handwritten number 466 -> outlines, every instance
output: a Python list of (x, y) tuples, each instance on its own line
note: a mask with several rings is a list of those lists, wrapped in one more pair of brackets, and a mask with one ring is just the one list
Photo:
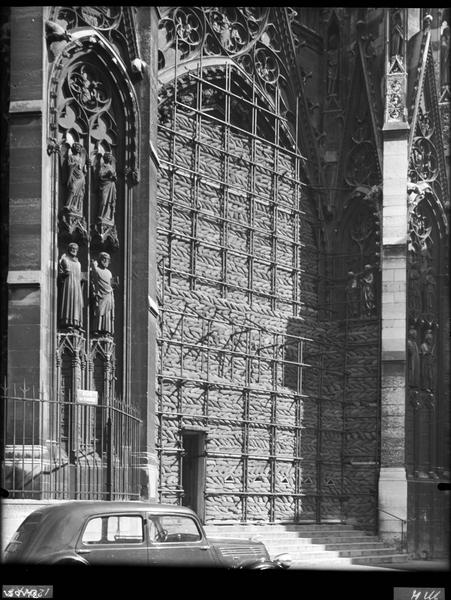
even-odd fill
[(413, 590), (411, 598), (411, 600), (439, 600), (440, 598), (440, 594), (441, 590), (423, 591), (421, 591)]

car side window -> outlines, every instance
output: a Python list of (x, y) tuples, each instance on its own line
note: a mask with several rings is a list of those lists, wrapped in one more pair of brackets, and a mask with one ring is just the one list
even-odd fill
[(112, 515), (92, 518), (88, 523), (83, 533), (82, 539), (82, 543), (87, 544), (107, 544), (142, 543), (144, 539), (143, 530), (143, 518), (139, 515)]
[(90, 520), (87, 525), (84, 531), (82, 538), (82, 543), (86, 544), (90, 544), (101, 543), (102, 539), (102, 517), (97, 517)]
[(149, 536), (151, 542), (195, 542), (201, 540), (201, 534), (196, 523), (191, 517), (175, 515), (162, 515), (160, 516), (151, 516), (149, 520)]

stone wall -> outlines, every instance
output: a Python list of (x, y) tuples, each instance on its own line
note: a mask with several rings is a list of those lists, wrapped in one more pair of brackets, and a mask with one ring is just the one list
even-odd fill
[(379, 400), (380, 396), (379, 381), (379, 325), (377, 319), (365, 320), (350, 320), (346, 337), (346, 368), (347, 375), (344, 399), (345, 438), (344, 449), (344, 493), (348, 495), (347, 514), (353, 521), (369, 530), (374, 530), (377, 525), (377, 480), (379, 457)]

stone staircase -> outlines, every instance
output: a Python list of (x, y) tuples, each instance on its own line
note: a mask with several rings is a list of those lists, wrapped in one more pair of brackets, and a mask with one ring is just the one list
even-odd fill
[(293, 567), (298, 568), (327, 568), (331, 566), (346, 569), (346, 565), (361, 565), (374, 566), (397, 562), (406, 562), (407, 554), (402, 554), (394, 547), (388, 545), (380, 540), (377, 536), (369, 534), (350, 525), (334, 523), (323, 524), (218, 524), (205, 526), (207, 537), (214, 538), (227, 538), (256, 539), (263, 542), (272, 558), (281, 553), (289, 553), (293, 559)]

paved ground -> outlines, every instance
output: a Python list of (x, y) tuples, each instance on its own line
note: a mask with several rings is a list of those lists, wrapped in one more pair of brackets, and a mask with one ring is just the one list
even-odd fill
[(327, 563), (320, 565), (317, 563), (307, 564), (304, 562), (301, 564), (294, 562), (290, 568), (290, 570), (307, 570), (336, 571), (393, 571), (393, 569), (389, 569), (384, 567), (373, 566), (355, 565), (350, 564), (345, 566), (341, 565), (327, 564)]
[(431, 571), (448, 572), (450, 568), (450, 563), (446, 560), (431, 560), (427, 561), (415, 560), (411, 560), (400, 563), (384, 563), (380, 565), (375, 565), (371, 566), (354, 564), (346, 565), (327, 564), (327, 561), (319, 565), (318, 562), (309, 564), (303, 563), (298, 563), (294, 562), (290, 569), (312, 570), (363, 571), (416, 571), (420, 572), (427, 571)]
[(410, 571), (441, 571), (445, 572), (450, 570), (450, 563), (446, 559), (440, 560), (437, 559), (433, 560), (412, 560), (402, 563), (394, 563), (386, 565), (389, 569), (403, 570)]

